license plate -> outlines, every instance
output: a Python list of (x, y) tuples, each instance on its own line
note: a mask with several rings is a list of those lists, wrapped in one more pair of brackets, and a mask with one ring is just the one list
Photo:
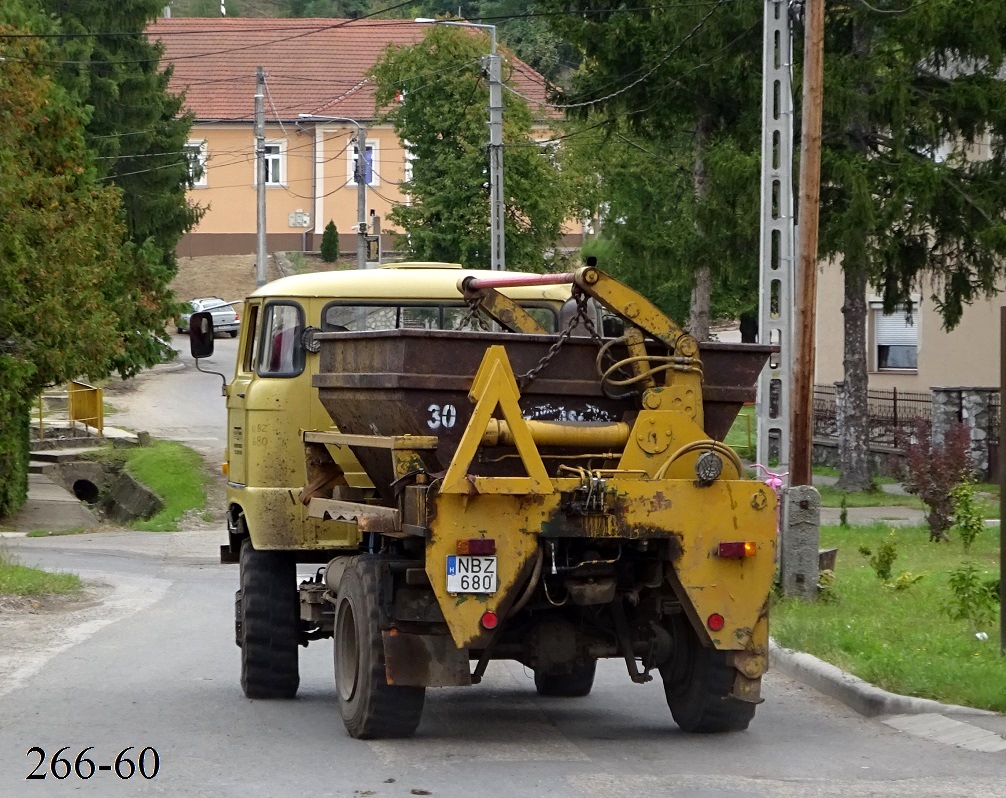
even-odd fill
[(477, 556), (447, 555), (447, 592), (452, 593), (495, 593), (497, 589), (497, 556)]

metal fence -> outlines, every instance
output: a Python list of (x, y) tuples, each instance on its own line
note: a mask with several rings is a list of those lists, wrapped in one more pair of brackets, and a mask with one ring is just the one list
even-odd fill
[[(932, 395), (928, 392), (915, 392), (892, 390), (868, 390), (868, 404), (870, 439), (872, 445), (896, 446), (901, 433), (910, 430), (918, 417), (932, 422)], [(814, 436), (838, 438), (836, 395), (836, 386), (819, 385), (814, 388)]]

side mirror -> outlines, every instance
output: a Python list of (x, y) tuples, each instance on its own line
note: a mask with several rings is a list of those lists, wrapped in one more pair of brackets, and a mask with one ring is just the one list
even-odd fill
[(190, 351), (193, 358), (199, 359), (211, 356), (214, 351), (214, 337), (213, 322), (211, 313), (203, 311), (192, 314), (189, 320), (189, 331)]

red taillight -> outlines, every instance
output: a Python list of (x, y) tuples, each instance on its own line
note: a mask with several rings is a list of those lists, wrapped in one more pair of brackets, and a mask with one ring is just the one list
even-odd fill
[(493, 630), (498, 626), (499, 620), (497, 614), (491, 611), (486, 611), (481, 618), (481, 625), (487, 630)]
[(480, 538), (476, 539), (459, 540), (457, 543), (457, 553), (461, 555), (482, 556), (495, 555), (496, 551), (495, 539)]
[(707, 620), (707, 625), (710, 630), (717, 632), (722, 630), (725, 624), (725, 620), (723, 616), (717, 613), (712, 613)]
[(735, 542), (722, 542), (718, 544), (717, 555), (721, 558), (731, 558), (740, 559), (754, 555), (757, 550), (757, 544), (753, 541), (737, 541)]

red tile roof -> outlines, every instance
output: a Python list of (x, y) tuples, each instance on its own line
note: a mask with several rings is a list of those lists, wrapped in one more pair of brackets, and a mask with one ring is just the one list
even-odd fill
[[(165, 51), (162, 63), (174, 65), (170, 86), (174, 92), (186, 91), (186, 105), (199, 121), (220, 120), (247, 121), (253, 120), (256, 67), (261, 65), (267, 73), (266, 119), (296, 120), (300, 113), (337, 116), (366, 120), (375, 118), (374, 88), (365, 75), (388, 45), (409, 46), (423, 39), (429, 27), (406, 20), (278, 19), (262, 18), (173, 18), (157, 20), (148, 30), (150, 37), (162, 41)], [(505, 54), (505, 63), (513, 69), (510, 84), (521, 93), (539, 100), (545, 100), (545, 79), (518, 58)], [(536, 116), (543, 116), (541, 107), (532, 109)]]

